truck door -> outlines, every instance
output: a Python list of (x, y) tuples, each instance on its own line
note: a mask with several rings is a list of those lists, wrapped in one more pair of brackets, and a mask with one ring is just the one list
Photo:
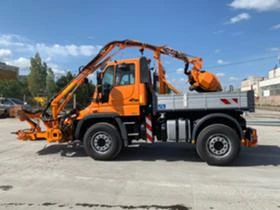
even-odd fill
[(135, 82), (135, 64), (133, 63), (123, 63), (116, 65), (115, 76), (115, 85), (111, 92), (111, 103), (114, 108), (116, 111), (125, 115), (135, 115), (135, 106), (136, 104), (136, 107), (139, 102), (138, 100), (139, 98), (137, 94)]
[(103, 98), (102, 96), (101, 112), (116, 112), (122, 115), (128, 116), (131, 115), (139, 115), (139, 99), (136, 82), (136, 76), (135, 72), (136, 64), (132, 62), (127, 63), (121, 63), (109, 66), (105, 69), (103, 77), (102, 85), (103, 89), (102, 92)]

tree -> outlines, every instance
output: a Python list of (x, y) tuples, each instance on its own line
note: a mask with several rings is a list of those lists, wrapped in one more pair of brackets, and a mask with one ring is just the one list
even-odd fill
[(74, 77), (70, 71), (69, 70), (66, 74), (66, 75), (61, 76), (56, 82), (57, 92), (64, 88)]
[(36, 53), (34, 57), (31, 58), (30, 63), (31, 61), (30, 72), (27, 79), (28, 83), (28, 88), (32, 95), (35, 96), (44, 95), (46, 90), (46, 80), (48, 65), (44, 62), (42, 65), (42, 61), (39, 54), (40, 53)]
[(55, 77), (53, 72), (51, 68), (48, 68), (47, 72), (46, 81), (46, 89), (48, 97), (50, 97), (54, 95), (57, 90), (57, 87), (55, 81)]
[(28, 92), (26, 87), (25, 84), (19, 81), (15, 80), (0, 80), (0, 96), (7, 97), (13, 97), (21, 99), (23, 99), (23, 94), (28, 95)]
[(49, 67), (47, 66), (46, 62), (43, 62), (41, 65), (40, 72), (39, 70), (40, 80), (41, 86), (43, 89), (42, 93), (43, 92), (47, 91), (46, 90), (46, 81), (48, 73), (48, 71)]
[[(90, 82), (87, 84), (83, 84), (77, 89), (75, 93), (76, 95), (76, 99), (78, 104), (83, 107), (89, 104), (91, 100), (92, 94), (94, 90), (95, 86)], [(67, 84), (71, 83), (70, 82), (74, 77), (74, 75), (70, 72), (69, 71), (65, 74), (67, 75), (62, 76), (56, 81), (57, 91), (59, 91), (64, 88)]]

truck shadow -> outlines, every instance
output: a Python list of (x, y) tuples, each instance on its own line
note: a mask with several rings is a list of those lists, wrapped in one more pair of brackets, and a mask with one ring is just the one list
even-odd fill
[(85, 152), (83, 147), (76, 147), (74, 148), (70, 147), (66, 144), (51, 144), (53, 145), (49, 145), (38, 151), (37, 152), (38, 155), (45, 155), (60, 154), (61, 156), (72, 157), (85, 157), (87, 156)]
[(242, 149), (239, 156), (236, 161), (233, 162), (232, 166), (242, 167), (251, 166), (269, 166), (267, 165), (279, 166), (280, 164), (280, 147), (276, 145), (258, 145), (257, 147), (253, 148), (242, 148)]
[[(122, 161), (154, 161), (158, 160), (173, 161), (183, 161), (198, 162), (202, 162), (197, 154), (195, 150), (195, 146), (186, 144), (167, 143), (163, 143), (149, 144), (144, 143), (142, 144), (134, 145), (124, 149), (119, 155), (115, 161), (117, 162)], [(276, 166), (280, 165), (280, 147), (275, 145), (259, 145), (255, 148), (242, 148), (239, 156), (229, 167), (239, 167), (262, 166), (266, 166), (271, 165)], [(60, 154), (61, 156), (72, 157), (87, 157), (82, 146), (74, 148), (72, 148), (64, 144), (53, 144), (55, 145), (50, 145), (37, 152), (38, 155), (43, 155)]]
[(124, 149), (116, 160), (117, 161), (154, 161), (158, 160), (173, 161), (183, 161), (198, 162), (202, 162), (197, 154), (194, 146), (192, 145), (181, 143), (183, 144), (169, 143), (162, 143), (150, 144), (145, 143), (141, 144), (130, 147)]
[[(195, 150), (195, 147), (192, 145), (183, 144), (167, 143), (159, 143), (153, 144), (142, 143), (136, 144), (123, 149), (116, 159), (113, 161), (137, 161), (135, 160), (150, 161), (162, 160), (171, 161), (194, 161), (201, 162), (201, 161)], [(61, 156), (72, 157), (86, 157), (87, 155), (84, 150), (83, 146), (72, 148), (65, 144), (53, 144), (45, 147), (37, 152), (38, 155), (45, 155), (60, 154)]]

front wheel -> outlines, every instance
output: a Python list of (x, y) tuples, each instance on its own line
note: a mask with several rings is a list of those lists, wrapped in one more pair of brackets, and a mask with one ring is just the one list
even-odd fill
[(93, 158), (97, 160), (110, 160), (115, 158), (119, 153), (122, 147), (122, 142), (118, 131), (114, 125), (107, 123), (97, 123), (93, 125), (86, 131), (86, 132), (84, 136), (84, 147), (87, 154)]
[(238, 156), (240, 149), (240, 139), (235, 130), (225, 125), (221, 124), (215, 124), (207, 127), (202, 130), (198, 136), (197, 141), (196, 148), (197, 152), (201, 159), (205, 161), (210, 165), (226, 165), (230, 163)]

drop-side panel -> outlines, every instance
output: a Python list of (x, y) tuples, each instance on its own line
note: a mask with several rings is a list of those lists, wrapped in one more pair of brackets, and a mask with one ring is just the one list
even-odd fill
[(206, 110), (211, 109), (232, 109), (244, 111), (248, 111), (253, 112), (254, 110), (254, 97), (250, 97), (254, 94), (252, 90), (247, 92), (228, 92), (206, 93), (185, 94), (181, 95), (157, 95), (158, 103), (158, 111), (171, 110), (180, 110), (189, 109), (191, 110), (202, 109)]

